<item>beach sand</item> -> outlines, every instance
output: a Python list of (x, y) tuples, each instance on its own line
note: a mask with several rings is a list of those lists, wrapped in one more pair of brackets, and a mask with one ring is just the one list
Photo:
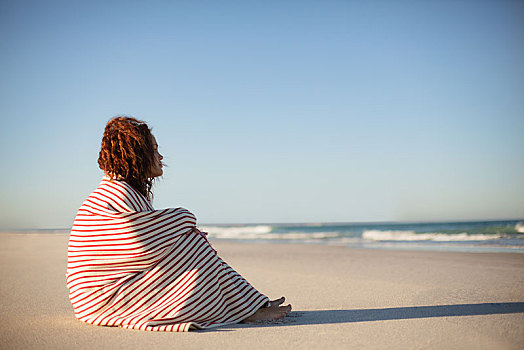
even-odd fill
[(95, 327), (76, 320), (69, 302), (65, 281), (66, 255), (68, 236), (64, 234), (15, 234), (1, 233), (0, 238), (0, 271), (1, 349), (116, 349), (120, 348), (141, 349), (359, 349), (427, 349), (524, 349), (524, 253), (469, 253), (371, 250), (356, 250), (339, 247), (314, 245), (250, 244), (217, 241), (212, 243), (223, 258), (258, 289), (273, 299), (285, 295), (295, 310), (286, 319), (269, 324), (235, 325), (186, 333), (147, 332), (109, 327)]

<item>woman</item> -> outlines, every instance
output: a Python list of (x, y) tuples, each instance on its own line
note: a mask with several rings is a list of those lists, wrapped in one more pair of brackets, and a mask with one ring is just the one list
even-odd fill
[(202, 329), (233, 323), (280, 319), (291, 311), (291, 305), (283, 306), (284, 298), (269, 302), (268, 298), (259, 292), (218, 256), (202, 232), (197, 229), (195, 215), (183, 208), (155, 210), (151, 204), (153, 179), (162, 175), (162, 158), (155, 139), (146, 123), (129, 117), (116, 117), (109, 121), (105, 128), (98, 164), (105, 174), (99, 186), (84, 202), (78, 211), (71, 232), (68, 249), (67, 283), (70, 298), (77, 319), (92, 324), (155, 331), (187, 331), (193, 328)]

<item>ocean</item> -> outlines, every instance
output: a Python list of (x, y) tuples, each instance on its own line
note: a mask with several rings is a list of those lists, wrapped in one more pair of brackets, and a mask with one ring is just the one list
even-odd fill
[[(487, 221), (414, 223), (410, 222), (400, 223), (306, 223), (284, 224), (234, 224), (198, 225), (202, 231), (208, 232), (210, 240), (225, 240), (258, 243), (279, 243), (320, 244), (344, 246), (352, 248), (367, 249), (425, 250), (438, 251), (479, 252), (509, 252), (524, 253), (524, 219), (522, 220)], [(30, 229), (28, 230), (10, 230), (9, 232), (54, 234), (52, 233), (68, 233), (70, 229)]]
[(219, 225), (202, 225), (199, 229), (208, 232), (210, 240), (226, 240), (254, 242), (317, 244), (322, 244), (344, 246), (352, 248), (369, 249), (427, 250), (438, 251), (483, 252), (524, 252), (524, 220), (508, 220), (504, 221), (439, 222), (429, 223), (321, 223), (273, 224)]

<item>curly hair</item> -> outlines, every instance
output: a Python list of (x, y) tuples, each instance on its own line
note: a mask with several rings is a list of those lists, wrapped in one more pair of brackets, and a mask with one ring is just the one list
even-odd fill
[(152, 135), (151, 130), (146, 123), (131, 117), (118, 116), (110, 119), (105, 128), (98, 160), (98, 165), (106, 174), (112, 180), (116, 178), (124, 180), (126, 182), (149, 200), (153, 197), (152, 191), (153, 177), (150, 177), (151, 168), (154, 161), (154, 152)]

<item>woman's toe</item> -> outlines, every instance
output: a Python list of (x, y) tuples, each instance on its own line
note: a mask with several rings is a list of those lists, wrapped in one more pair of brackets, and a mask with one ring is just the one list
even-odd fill
[(285, 297), (282, 297), (273, 301), (271, 301), (271, 307), (276, 307), (280, 305), (285, 302)]

